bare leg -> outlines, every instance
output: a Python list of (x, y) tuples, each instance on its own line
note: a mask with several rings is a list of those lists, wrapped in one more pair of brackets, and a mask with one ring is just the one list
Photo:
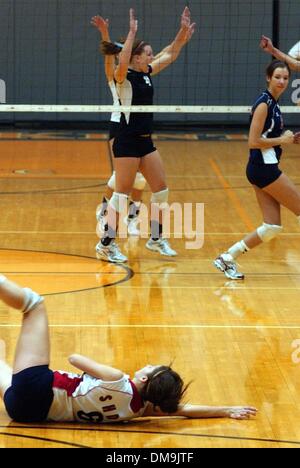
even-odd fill
[(136, 202), (140, 202), (142, 198), (143, 190), (132, 189), (131, 196), (132, 201)]
[[(22, 325), (15, 353), (13, 372), (17, 373), (29, 367), (49, 364), (50, 352), (49, 335), (47, 315), (45, 307), (38, 295), (33, 300), (28, 312), (23, 314)], [(28, 294), (25, 290), (9, 280), (6, 280), (0, 283), (0, 299), (9, 306), (22, 311), (28, 301)]]
[[(256, 195), (256, 197), (262, 213), (264, 222), (268, 224), (281, 225), (281, 221), (280, 204), (270, 195), (264, 191), (266, 189), (261, 189), (253, 185)], [(256, 230), (248, 235), (243, 239), (248, 248), (251, 249), (261, 244), (262, 242), (261, 238), (257, 234)]]
[[(139, 158), (121, 157), (123, 158), (115, 158), (116, 181), (116, 185), (115, 192), (124, 194), (129, 195), (130, 191), (131, 192), (138, 168), (139, 164)], [(117, 231), (118, 222), (118, 218), (117, 214), (113, 208), (109, 204), (108, 209), (107, 223), (110, 229), (115, 232)]]
[(0, 359), (0, 397), (3, 399), (5, 393), (7, 389), (11, 386), (12, 374), (12, 370), (11, 368), (4, 360)]
[[(146, 179), (153, 194), (164, 190), (167, 188), (166, 182), (166, 178), (162, 160), (160, 155), (158, 151), (156, 151), (148, 155), (141, 159), (140, 170)], [(158, 222), (162, 225), (163, 219), (163, 215), (162, 210), (157, 210), (153, 204), (151, 210), (151, 221)]]
[(152, 153), (145, 156), (145, 157), (141, 158), (140, 169), (139, 169), (146, 179), (153, 193), (161, 191), (166, 189), (166, 179), (165, 172), (162, 160), (160, 155), (157, 150)]
[(296, 216), (300, 216), (300, 192), (293, 182), (285, 174), (281, 174), (281, 175), (275, 182), (264, 188), (264, 192), (268, 193), (272, 197), (280, 204), (284, 206), (294, 213)]
[(104, 195), (107, 200), (109, 200), (111, 197), (113, 193), (113, 191), (107, 184), (106, 188), (105, 195)]

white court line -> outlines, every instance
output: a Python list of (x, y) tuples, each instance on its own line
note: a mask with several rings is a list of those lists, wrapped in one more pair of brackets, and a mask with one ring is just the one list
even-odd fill
[[(47, 234), (51, 235), (55, 234), (64, 235), (62, 234), (69, 235), (93, 235), (97, 236), (95, 231), (50, 231), (24, 231), (20, 230), (18, 231), (14, 231), (0, 230), (0, 234), (31, 234), (29, 235), (36, 234)], [(229, 235), (227, 236), (239, 235), (243, 235), (247, 234), (247, 231), (241, 232), (206, 232), (205, 230), (204, 235), (216, 236)], [(280, 237), (287, 236), (296, 236), (294, 237), (300, 236), (300, 232), (293, 232), (289, 233), (285, 232), (280, 234)], [(141, 240), (148, 239), (148, 235), (147, 237), (142, 237)], [(1, 250), (11, 250), (8, 248), (4, 248)], [(120, 240), (125, 240), (131, 238), (129, 237)], [(187, 239), (184, 236), (182, 239), (183, 240)], [(181, 232), (176, 234), (182, 234)], [(175, 235), (176, 233), (171, 232)], [(173, 239), (176, 240), (181, 240), (179, 239)]]
[[(117, 285), (121, 288), (128, 289), (144, 289), (148, 288), (155, 289), (209, 289), (216, 290), (223, 289), (228, 292), (248, 290), (275, 290), (273, 289), (280, 290), (293, 290), (298, 292), (298, 286), (289, 287), (271, 286), (264, 286), (260, 287), (258, 286), (254, 286), (236, 287), (232, 288), (220, 285), (220, 286), (216, 285), (212, 286), (161, 286), (157, 285), (157, 286), (151, 284), (150, 281), (149, 285), (131, 286)], [(50, 294), (55, 294), (54, 292)]]
[[(173, 177), (171, 178), (190, 179), (195, 179), (197, 178), (202, 179), (206, 179), (210, 178), (214, 179), (218, 177), (215, 175), (170, 175), (168, 172), (168, 178)], [(229, 178), (234, 178), (243, 179), (245, 182), (245, 187), (250, 187), (251, 189), (251, 185), (248, 182), (248, 185), (246, 185), (247, 184), (247, 180), (246, 180), (244, 175), (230, 175), (226, 174), (226, 177)], [(293, 180), (298, 180), (300, 177), (294, 176), (290, 178)]]
[[(300, 325), (298, 326), (262, 325), (173, 325), (161, 324), (157, 325), (153, 324), (139, 324), (133, 325), (119, 324), (53, 324), (48, 326), (51, 328), (99, 328), (99, 329), (104, 328), (154, 328), (167, 329), (171, 328), (176, 329), (255, 329), (276, 329), (280, 330), (285, 329), (289, 330), (292, 329), (300, 329)], [(0, 328), (21, 328), (21, 323), (20, 325), (12, 324), (0, 324)]]

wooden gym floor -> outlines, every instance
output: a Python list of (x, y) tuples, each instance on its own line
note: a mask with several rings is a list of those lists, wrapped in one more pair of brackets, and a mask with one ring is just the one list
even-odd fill
[[(226, 419), (206, 420), (189, 420), (178, 418), (146, 418), (123, 424), (110, 424), (98, 426), (59, 423), (35, 425), (16, 424), (10, 421), (0, 402), (0, 447), (148, 447), (155, 448), (232, 447), (300, 447), (300, 350), (300, 288), (300, 230), (295, 217), (283, 209), (284, 233), (277, 239), (240, 258), (240, 267), (247, 277), (243, 282), (230, 282), (212, 266), (212, 259), (261, 223), (261, 217), (251, 188), (243, 174), (248, 154), (245, 136), (238, 135), (216, 140), (183, 135), (159, 138), (156, 144), (164, 159), (170, 190), (170, 202), (205, 203), (205, 225), (204, 246), (197, 250), (185, 249), (186, 239), (173, 239), (172, 243), (180, 255), (173, 260), (145, 250), (145, 239), (121, 241), (122, 249), (130, 255), (127, 266), (115, 266), (95, 259), (95, 211), (111, 169), (108, 146), (102, 135), (76, 136), (69, 134), (27, 134), (1, 133), (0, 138), (0, 193), (1, 271), (24, 286), (29, 286), (46, 296), (52, 343), (52, 368), (72, 370), (66, 361), (69, 354), (79, 352), (130, 373), (148, 363), (160, 364), (174, 362), (174, 367), (188, 381), (192, 380), (187, 401), (210, 405), (253, 405), (259, 408), (258, 417), (247, 422)], [(18, 313), (0, 304), (0, 340), (8, 361), (12, 362), (20, 321)], [(285, 151), (281, 167), (300, 185), (300, 161), (295, 146)], [(148, 188), (143, 199), (148, 202), (150, 195)]]

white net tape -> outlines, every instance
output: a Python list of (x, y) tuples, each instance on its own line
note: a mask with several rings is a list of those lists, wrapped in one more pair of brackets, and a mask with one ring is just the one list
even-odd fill
[[(32, 112), (55, 113), (101, 113), (122, 112), (126, 113), (131, 112), (146, 113), (144, 112), (163, 113), (227, 113), (250, 113), (252, 107), (246, 106), (198, 106), (200, 105), (190, 106), (155, 105), (151, 106), (120, 106), (116, 107), (112, 105), (18, 105), (0, 104), (0, 112)], [(300, 113), (300, 106), (282, 106), (281, 109), (283, 113)]]

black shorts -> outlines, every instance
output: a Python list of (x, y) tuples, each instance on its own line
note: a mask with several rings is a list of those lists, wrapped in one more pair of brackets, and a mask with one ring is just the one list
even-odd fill
[(140, 158), (145, 156), (155, 151), (156, 149), (153, 144), (152, 140), (151, 135), (147, 136), (127, 136), (119, 135), (114, 138), (113, 149), (114, 157), (131, 157)]
[(269, 185), (279, 178), (282, 173), (277, 164), (265, 164), (259, 165), (248, 162), (246, 170), (246, 174), (249, 182), (254, 185), (258, 186), (259, 188), (263, 188)]
[(28, 423), (31, 422), (41, 422), (46, 420), (54, 397), (52, 387), (54, 375), (47, 365), (41, 365), (28, 368), (12, 376), (12, 386), (6, 390), (4, 397), (4, 403), (7, 412), (12, 419), (18, 422)]
[(118, 122), (110, 121), (109, 124), (109, 140), (111, 140), (115, 138), (119, 130), (120, 124)]

